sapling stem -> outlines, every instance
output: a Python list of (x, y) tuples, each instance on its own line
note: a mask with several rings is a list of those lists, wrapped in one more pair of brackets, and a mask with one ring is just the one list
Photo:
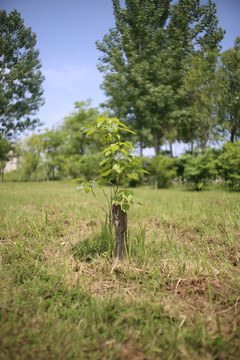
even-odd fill
[[(87, 192), (91, 191), (109, 221), (109, 228), (114, 225), (116, 236), (116, 247), (117, 257), (122, 261), (125, 254), (125, 249), (127, 249), (127, 211), (134, 202), (133, 199), (133, 192), (126, 190), (119, 190), (122, 180), (128, 181), (131, 178), (138, 180), (141, 173), (146, 171), (140, 167), (142, 166), (141, 161), (136, 159), (133, 154), (134, 148), (130, 142), (121, 142), (120, 139), (119, 130), (131, 132), (131, 133), (135, 134), (116, 118), (111, 118), (109, 119), (104, 116), (99, 116), (92, 128), (85, 129), (86, 135), (89, 136), (94, 133), (98, 133), (100, 136), (102, 144), (106, 146), (106, 147), (102, 153), (105, 158), (100, 164), (100, 170), (101, 172), (99, 181), (94, 180), (83, 182), (79, 188), (80, 190), (83, 189)], [(102, 186), (107, 183), (110, 185), (110, 200), (104, 189), (102, 189), (105, 197), (106, 197), (109, 210), (108, 214), (94, 192), (93, 186), (102, 188)]]
[(93, 195), (97, 201), (99, 205), (106, 215), (109, 217), (109, 215), (104, 208), (101, 203), (98, 199), (93, 190), (91, 186), (91, 191)]

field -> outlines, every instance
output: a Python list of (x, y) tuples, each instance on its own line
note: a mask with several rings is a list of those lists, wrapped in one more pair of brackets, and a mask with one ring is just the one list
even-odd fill
[[(239, 359), (240, 346), (240, 193), (220, 190), (211, 190), (197, 193), (178, 188), (157, 191), (147, 188), (136, 188), (135, 193), (145, 206), (134, 206), (128, 213), (129, 253), (124, 263), (119, 263), (112, 255), (111, 238), (104, 223), (104, 214), (90, 194), (76, 193), (74, 182), (50, 182), (46, 183), (8, 183), (0, 185), (0, 238), (1, 242), (0, 317), (0, 359), (22, 360), (29, 359), (127, 359), (135, 360), (152, 359), (223, 359)], [(104, 197), (99, 193), (100, 200), (104, 202)]]

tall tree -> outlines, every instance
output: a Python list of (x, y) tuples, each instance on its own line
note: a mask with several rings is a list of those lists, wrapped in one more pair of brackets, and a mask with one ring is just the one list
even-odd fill
[(214, 141), (217, 135), (216, 131), (217, 127), (216, 116), (216, 108), (215, 104), (216, 100), (216, 66), (219, 54), (218, 50), (213, 50), (215, 51), (198, 52), (189, 57), (188, 66), (188, 70), (184, 73), (183, 80), (183, 85), (179, 92), (179, 97), (182, 97), (183, 103), (182, 109), (175, 112), (179, 117), (178, 138), (184, 142), (193, 144), (195, 141), (202, 149), (206, 148), (210, 140)]
[(125, 0), (125, 7), (121, 8), (119, 0), (112, 0), (116, 24), (115, 28), (110, 30), (109, 34), (105, 35), (102, 42), (97, 42), (97, 48), (105, 54), (100, 59), (99, 70), (104, 73), (104, 80), (102, 87), (109, 98), (107, 106), (116, 111), (118, 116), (125, 117), (132, 125), (133, 129), (138, 130), (140, 146), (144, 146), (144, 132), (149, 130), (152, 135), (156, 154), (158, 153), (162, 138), (175, 127), (173, 113), (178, 105), (176, 97), (177, 91), (182, 84), (182, 75), (186, 57), (197, 48), (204, 49), (215, 49), (223, 36), (223, 31), (217, 27), (216, 7), (214, 3), (210, 0), (205, 5), (201, 5), (199, 0), (178, 0), (171, 6), (171, 0)]
[(44, 79), (41, 73), (41, 64), (39, 58), (39, 51), (35, 49), (36, 41), (36, 35), (32, 32), (31, 28), (25, 28), (23, 20), (17, 10), (13, 11), (8, 15), (4, 9), (0, 13), (0, 105), (0, 133), (4, 136), (10, 137), (15, 134), (29, 128), (33, 128), (39, 124), (39, 120), (32, 118), (43, 103), (43, 94), (42, 83)]
[(230, 142), (234, 142), (240, 135), (240, 37), (237, 37), (235, 41), (234, 47), (227, 50), (222, 53), (221, 58), (221, 64), (219, 68), (217, 76), (219, 93), (218, 109), (218, 113), (220, 124), (226, 129), (230, 132)]

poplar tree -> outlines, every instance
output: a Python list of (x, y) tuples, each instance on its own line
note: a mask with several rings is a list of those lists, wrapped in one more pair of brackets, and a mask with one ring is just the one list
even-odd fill
[(237, 37), (235, 41), (234, 47), (227, 50), (222, 53), (221, 58), (221, 64), (218, 71), (217, 75), (218, 85), (218, 115), (220, 124), (222, 125), (224, 129), (227, 129), (230, 134), (230, 143), (236, 141), (240, 136), (240, 37)]
[(32, 118), (36, 113), (40, 106), (44, 103), (42, 84), (44, 78), (41, 73), (41, 64), (39, 58), (39, 51), (35, 49), (36, 41), (36, 34), (32, 32), (31, 28), (25, 28), (23, 20), (17, 10), (13, 10), (9, 15), (3, 9), (0, 13), (0, 134), (5, 137), (9, 138), (15, 134), (29, 128), (34, 128), (39, 124), (39, 120)]
[(201, 51), (212, 50), (216, 48), (223, 36), (222, 28), (217, 28), (216, 5), (210, 0), (206, 4), (202, 5), (199, 0), (178, 0), (173, 5), (171, 0), (125, 0), (125, 5), (122, 9), (119, 0), (112, 0), (115, 19), (115, 28), (111, 29), (104, 37), (102, 42), (97, 42), (97, 48), (104, 54), (100, 59), (99, 70), (104, 73), (104, 79), (102, 87), (108, 97), (107, 106), (115, 111), (118, 117), (127, 119), (133, 130), (138, 130), (140, 147), (147, 146), (144, 135), (148, 130), (152, 137), (156, 154), (158, 154), (161, 142), (177, 125), (174, 114), (182, 106), (182, 102), (177, 95), (179, 89), (183, 83), (183, 74), (186, 67), (186, 60), (189, 54), (200, 49)]

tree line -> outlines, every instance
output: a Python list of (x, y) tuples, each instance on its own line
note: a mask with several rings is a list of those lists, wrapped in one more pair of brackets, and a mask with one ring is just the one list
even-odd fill
[[(6, 181), (37, 181), (81, 178), (87, 180), (99, 177), (99, 163), (104, 160), (103, 147), (97, 134), (91, 134), (91, 138), (82, 130), (90, 128), (101, 113), (98, 108), (91, 107), (91, 100), (85, 102), (76, 102), (74, 112), (65, 118), (60, 126), (47, 130), (40, 134), (33, 133), (15, 145), (14, 153), (18, 160), (18, 166), (16, 170), (6, 174)], [(173, 182), (180, 184), (190, 184), (197, 190), (201, 190), (210, 182), (230, 185), (230, 187), (240, 188), (240, 141), (225, 143), (222, 148), (208, 148), (203, 151), (199, 148), (195, 148), (192, 153), (188, 152), (178, 157), (172, 158), (170, 151), (163, 150), (152, 158), (142, 157), (143, 167), (146, 172), (138, 179), (129, 179), (122, 185), (133, 187), (143, 184), (151, 184), (158, 188), (168, 187)], [(136, 138), (129, 131), (122, 135), (123, 141)], [(105, 112), (105, 116), (110, 115)]]
[[(220, 43), (224, 36), (224, 32), (218, 25), (216, 4), (210, 0), (202, 4), (200, 0), (179, 0), (174, 2), (170, 0), (125, 0), (123, 8), (118, 0), (112, 0), (115, 19), (115, 26), (96, 45), (102, 55), (99, 60), (98, 67), (104, 78), (101, 86), (107, 98), (101, 109), (92, 108), (90, 102), (75, 102), (75, 111), (63, 121), (62, 125), (45, 131), (40, 135), (33, 134), (17, 144), (13, 149), (13, 141), (19, 133), (27, 129), (35, 128), (41, 123), (33, 117), (44, 101), (42, 85), (44, 78), (41, 73), (41, 63), (39, 59), (39, 52), (35, 49), (36, 36), (29, 28), (25, 28), (19, 13), (15, 10), (8, 15), (4, 9), (0, 13), (0, 80), (1, 84), (0, 97), (0, 151), (2, 175), (5, 164), (15, 151), (18, 155), (20, 168), (23, 169), (20, 178), (28, 180), (38, 179), (41, 171), (48, 180), (63, 177), (93, 176), (95, 165), (98, 161), (101, 146), (96, 136), (91, 144), (88, 138), (82, 134), (81, 128), (93, 123), (97, 116), (104, 111), (111, 117), (117, 117), (137, 134), (127, 136), (140, 150), (142, 157), (144, 148), (153, 147), (156, 155), (151, 164), (146, 160), (155, 176), (157, 186), (161, 186), (157, 170), (163, 167), (164, 162), (175, 164), (170, 171), (169, 179), (178, 173), (183, 179), (193, 180), (189, 174), (197, 163), (201, 169), (205, 160), (209, 164), (218, 157), (226, 158), (231, 151), (234, 159), (238, 159), (239, 149), (240, 81), (240, 38), (236, 38), (234, 47), (221, 53)], [(172, 145), (176, 142), (182, 142), (189, 145), (189, 154), (176, 165), (177, 159), (173, 160)], [(204, 178), (215, 178), (216, 172), (231, 184), (235, 184), (221, 169), (221, 165), (214, 164)], [(164, 160), (162, 156), (164, 152), (162, 146), (167, 143), (169, 147), (169, 156)], [(185, 175), (181, 175), (181, 168), (188, 169)], [(232, 144), (223, 146), (228, 140)], [(209, 149), (214, 147), (222, 150)]]

